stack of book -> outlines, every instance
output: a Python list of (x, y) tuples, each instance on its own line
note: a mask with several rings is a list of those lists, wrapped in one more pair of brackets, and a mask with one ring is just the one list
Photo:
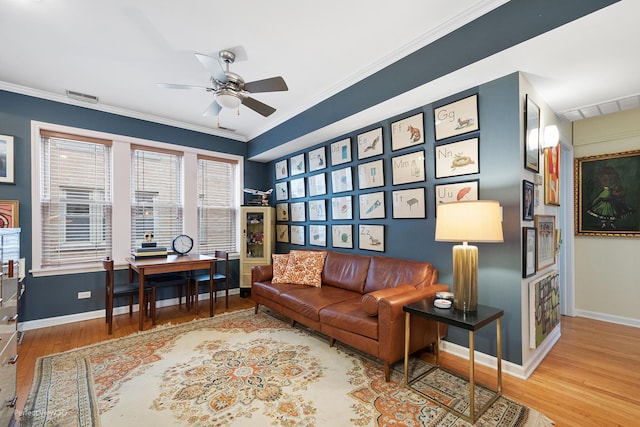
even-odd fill
[(144, 247), (136, 248), (135, 252), (131, 255), (136, 259), (140, 259), (160, 257), (167, 257), (168, 252), (166, 247), (157, 247)]

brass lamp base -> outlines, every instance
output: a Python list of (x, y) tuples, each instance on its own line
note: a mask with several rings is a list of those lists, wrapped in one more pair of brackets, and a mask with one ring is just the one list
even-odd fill
[(453, 277), (454, 309), (461, 310), (467, 312), (477, 311), (477, 282), (478, 260), (478, 247), (465, 244), (453, 246)]

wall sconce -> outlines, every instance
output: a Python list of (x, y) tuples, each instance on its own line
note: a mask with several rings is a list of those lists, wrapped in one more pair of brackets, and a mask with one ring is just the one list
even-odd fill
[(552, 148), (558, 145), (559, 141), (559, 131), (556, 125), (550, 125), (545, 127), (544, 132), (544, 136), (542, 144), (542, 149), (548, 148)]

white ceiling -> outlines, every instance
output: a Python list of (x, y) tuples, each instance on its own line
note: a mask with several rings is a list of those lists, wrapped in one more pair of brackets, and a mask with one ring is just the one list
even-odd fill
[[(440, 0), (397, 0), (393, 2), (374, 0), (309, 2), (290, 0), (236, 0), (231, 3), (211, 0), (168, 1), (148, 0), (0, 0), (0, 88), (223, 136), (246, 142), (358, 81), (506, 2), (506, 0), (459, 0), (446, 3)], [(567, 120), (638, 105), (640, 59), (636, 45), (640, 37), (640, 0), (623, 1), (473, 64), (342, 121), (271, 151), (255, 160), (267, 160), (309, 146), (516, 71), (522, 71), (551, 109)], [(219, 125), (235, 131), (219, 130), (217, 118), (201, 116), (213, 97), (205, 91), (161, 89), (156, 83), (173, 83), (208, 86), (209, 75), (192, 54), (214, 55), (218, 50), (240, 46), (247, 55), (230, 66), (247, 81), (282, 75), (290, 91), (256, 94), (252, 97), (278, 109), (268, 119), (242, 106), (238, 112), (224, 109), (219, 118)], [(99, 97), (99, 104), (92, 105), (66, 98), (67, 89)], [(602, 111), (594, 107), (603, 103)]]

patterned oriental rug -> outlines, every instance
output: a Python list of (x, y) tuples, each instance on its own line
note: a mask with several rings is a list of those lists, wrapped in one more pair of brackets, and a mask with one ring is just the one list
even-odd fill
[[(37, 362), (34, 382), (21, 417), (21, 426), (216, 426), (220, 425), (255, 426), (465, 426), (469, 424), (403, 387), (402, 362), (394, 369), (391, 382), (385, 383), (382, 364), (350, 348), (339, 344), (331, 348), (326, 337), (301, 327), (291, 328), (288, 322), (274, 314), (261, 312), (257, 315), (250, 309), (174, 326), (167, 326), (63, 353), (41, 357)], [(502, 397), (475, 424), (481, 426), (549, 426), (554, 424), (540, 413)], [(452, 390), (443, 390), (442, 394), (453, 397)], [(454, 381), (444, 389), (457, 388)], [(468, 388), (461, 383), (462, 396)]]

